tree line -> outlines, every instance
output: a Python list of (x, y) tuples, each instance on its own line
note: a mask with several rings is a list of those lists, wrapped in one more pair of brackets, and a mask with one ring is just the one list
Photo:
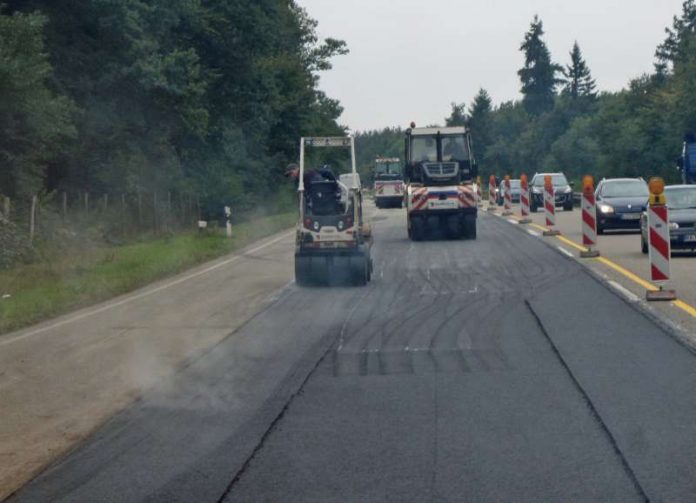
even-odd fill
[[(486, 89), (479, 90), (470, 103), (453, 102), (449, 116), (443, 121), (447, 125), (467, 125), (471, 128), (475, 152), (484, 178), (493, 173), (518, 175), (523, 172), (562, 171), (575, 180), (588, 173), (597, 177), (624, 176), (630, 177), (659, 175), (671, 182), (679, 181), (675, 160), (680, 155), (684, 134), (696, 131), (696, 0), (685, 0), (681, 11), (666, 30), (666, 39), (656, 48), (654, 70), (630, 81), (625, 89), (618, 92), (600, 92), (578, 42), (570, 49), (566, 65), (555, 63), (544, 40), (543, 21), (535, 16), (520, 46), (525, 64), (517, 73), (522, 99), (495, 104)], [(394, 129), (359, 133), (358, 139), (370, 151), (377, 149), (381, 155), (402, 156), (402, 143), (387, 148), (394, 136)]]
[(318, 72), (330, 69), (330, 58), (348, 52), (344, 42), (334, 39), (318, 40), (316, 22), (293, 0), (87, 0), (60, 3), (50, 0), (3, 0), (0, 9), (0, 194), (16, 199), (57, 191), (81, 191), (93, 194), (193, 193), (205, 204), (218, 209), (229, 203), (241, 212), (269, 202), (285, 183), (283, 175), (286, 165), (297, 157), (298, 139), (301, 135), (345, 133), (337, 122), (342, 107), (318, 89)]

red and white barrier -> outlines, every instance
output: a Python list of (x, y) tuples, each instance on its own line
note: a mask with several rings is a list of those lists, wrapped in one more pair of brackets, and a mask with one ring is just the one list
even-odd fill
[(481, 207), (483, 203), (482, 198), (481, 179), (477, 180), (476, 194), (477, 198), (477, 205)]
[(546, 236), (560, 235), (560, 232), (554, 228), (556, 224), (555, 213), (555, 192), (552, 183), (551, 177), (547, 175), (545, 178), (544, 193), (544, 202), (546, 222), (546, 227), (549, 229), (543, 233)]
[(521, 190), (520, 199), (520, 207), (521, 217), (520, 224), (527, 224), (531, 223), (530, 214), (529, 193), (528, 178), (526, 174), (522, 174), (520, 178), (520, 186)]
[(649, 253), (651, 272), (651, 279), (656, 282), (667, 282), (670, 278), (670, 260), (671, 250), (669, 232), (669, 214), (667, 206), (650, 206), (648, 210), (649, 242)]
[(503, 216), (512, 216), (512, 195), (510, 177), (506, 176), (503, 183), (504, 210)]
[(647, 291), (646, 298), (650, 301), (676, 300), (676, 293), (672, 290), (668, 290), (663, 287), (670, 279), (670, 268), (671, 250), (670, 235), (669, 212), (664, 194), (664, 180), (657, 178), (652, 178), (649, 184), (651, 195), (647, 212), (649, 257), (652, 281), (659, 285), (659, 291)]
[(583, 181), (583, 189), (581, 207), (583, 245), (588, 249), (580, 253), (581, 258), (591, 258), (600, 256), (599, 251), (595, 249), (597, 245), (597, 220), (596, 203), (594, 191), (594, 184), (591, 176), (586, 176)]
[(488, 211), (495, 211), (496, 203), (496, 183), (495, 176), (491, 175), (489, 179), (489, 187), (488, 185), (489, 193), (489, 198)]

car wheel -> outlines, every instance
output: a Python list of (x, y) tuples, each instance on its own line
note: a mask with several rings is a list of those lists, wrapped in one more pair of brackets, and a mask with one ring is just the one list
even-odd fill
[(641, 252), (644, 254), (648, 254), (648, 245), (645, 240), (641, 232)]
[(573, 205), (571, 204), (569, 205), (565, 205), (564, 207), (564, 211), (573, 211)]
[(605, 229), (602, 226), (598, 225), (597, 226), (597, 231), (598, 235), (603, 235), (605, 233)]

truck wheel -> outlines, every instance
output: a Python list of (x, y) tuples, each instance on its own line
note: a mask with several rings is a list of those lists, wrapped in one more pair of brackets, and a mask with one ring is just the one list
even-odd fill
[(476, 240), (477, 238), (477, 220), (475, 216), (471, 215), (466, 215), (464, 219), (464, 233), (467, 239)]
[(424, 239), (425, 229), (425, 223), (419, 217), (414, 219), (410, 219), (411, 225), (410, 224), (411, 232), (411, 239), (414, 241), (421, 241)]
[(295, 281), (298, 286), (308, 286), (312, 285), (312, 279), (310, 263), (311, 259), (304, 257), (295, 257)]
[(361, 286), (366, 285), (369, 279), (369, 260), (367, 256), (363, 254), (364, 255), (359, 255), (350, 257), (350, 276), (352, 285)]

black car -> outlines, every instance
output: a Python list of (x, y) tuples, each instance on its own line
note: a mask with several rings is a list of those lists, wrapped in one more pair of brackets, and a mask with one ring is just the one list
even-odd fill
[(572, 188), (564, 174), (560, 173), (539, 173), (534, 175), (529, 185), (529, 190), (530, 210), (535, 213), (538, 208), (544, 208), (544, 191), (545, 177), (550, 175), (555, 194), (555, 206), (562, 206), (565, 211), (573, 211), (573, 199)]
[[(696, 185), (675, 185), (665, 187), (665, 194), (669, 210), (670, 232), (670, 242), (672, 250), (696, 250)], [(641, 219), (641, 250), (644, 254), (648, 254), (648, 232), (647, 213), (644, 212)]]
[(646, 209), (649, 195), (648, 187), (645, 181), (639, 178), (617, 178), (613, 179), (604, 179), (600, 181), (595, 192), (597, 207), (597, 230), (599, 234), (603, 234), (605, 230), (619, 230), (630, 229), (639, 230), (641, 215)]

